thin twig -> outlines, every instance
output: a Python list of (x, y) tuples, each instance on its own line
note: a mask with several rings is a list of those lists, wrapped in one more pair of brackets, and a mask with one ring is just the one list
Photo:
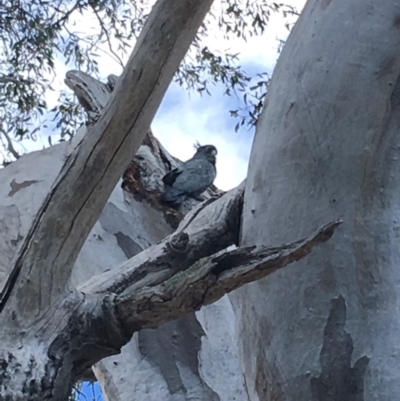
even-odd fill
[(101, 38), (102, 33), (104, 33), (107, 39), (108, 46), (110, 51), (117, 59), (122, 68), (124, 68), (124, 64), (120, 57), (118, 55), (113, 49), (111, 43), (111, 39), (105, 26), (97, 10), (96, 11), (94, 7), (92, 4), (92, 9), (100, 25), (101, 31), (100, 36)]
[(15, 149), (13, 145), (12, 141), (8, 134), (3, 128), (0, 128), (0, 131), (6, 139), (8, 146), (9, 147), (7, 147), (10, 153), (17, 159), (19, 159), (21, 156)]

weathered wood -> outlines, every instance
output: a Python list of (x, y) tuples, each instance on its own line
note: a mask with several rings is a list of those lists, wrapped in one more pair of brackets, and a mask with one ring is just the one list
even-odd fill
[(186, 269), (199, 259), (224, 249), (233, 244), (238, 244), (244, 185), (244, 183), (215, 201), (211, 199), (202, 203), (191, 211), (180, 224), (176, 232), (172, 234), (159, 243), (148, 248), (134, 257), (128, 260), (120, 266), (95, 277), (79, 286), (79, 290), (86, 293), (98, 293), (111, 292), (119, 295), (129, 287), (132, 292), (139, 288), (157, 285), (168, 279), (176, 273)]
[[(101, 360), (93, 368), (105, 396), (115, 401), (130, 401), (133, 392), (138, 400), (149, 398), (168, 400), (180, 397), (182, 401), (191, 399), (193, 394), (202, 399), (212, 399), (217, 398), (221, 401), (248, 401), (243, 385), (234, 334), (233, 310), (228, 298), (219, 301), (185, 317), (165, 324), (154, 330), (146, 329), (134, 334), (133, 338), (122, 348), (121, 353)], [(162, 177), (169, 169), (177, 167), (181, 162), (170, 155), (155, 138), (150, 130), (130, 165), (124, 174), (122, 184), (115, 189), (79, 256), (73, 272), (73, 284), (78, 285), (102, 272), (116, 268), (121, 262), (169, 235), (177, 225), (180, 219), (199, 202), (189, 199), (177, 211), (159, 203), (159, 195), (163, 189)], [(111, 85), (104, 85), (83, 72), (71, 71), (67, 73), (67, 85), (78, 93), (83, 107), (95, 116), (100, 114), (101, 108), (108, 101), (102, 89), (112, 90)], [(202, 195), (206, 199), (223, 193), (213, 186)]]
[[(181, 317), (219, 299), (225, 294), (250, 282), (260, 279), (293, 262), (301, 259), (310, 253), (315, 246), (328, 240), (341, 222), (335, 222), (326, 225), (309, 237), (294, 243), (275, 248), (261, 247), (262, 248), (248, 247), (239, 248), (206, 258), (198, 261), (188, 269), (160, 283), (158, 278), (154, 277), (144, 285), (138, 286), (133, 284), (115, 299), (116, 311), (125, 332), (129, 333), (140, 329), (157, 327), (162, 323)], [(151, 263), (157, 266), (159, 257), (162, 261), (165, 255), (153, 255)], [(171, 259), (175, 252), (171, 250)]]
[[(222, 247), (217, 241), (210, 242), (208, 236), (211, 230), (224, 232), (215, 225), (232, 228), (234, 238), (239, 233), (238, 224), (231, 227), (235, 207), (226, 208), (226, 204), (241, 199), (242, 193), (237, 190), (224, 195), (228, 202), (217, 201), (192, 213), (181, 225), (181, 231), (176, 235), (185, 242), (185, 233), (194, 233), (202, 226), (203, 243), (197, 239), (196, 246), (187, 253), (179, 247), (181, 241), (174, 242), (173, 237), (164, 240), (162, 246), (153, 246), (150, 262), (142, 259), (140, 254), (132, 258), (141, 260), (147, 266), (142, 275), (149, 271), (149, 279), (143, 280), (141, 276), (126, 275), (129, 282), (128, 287), (121, 280), (111, 293), (109, 288), (96, 288), (94, 284), (85, 286), (92, 289), (93, 293), (74, 292), (67, 298), (53, 305), (49, 311), (33, 324), (27, 335), (12, 339), (19, 346), (11, 347), (11, 339), (4, 336), (4, 343), (10, 346), (0, 350), (0, 377), (5, 377), (0, 392), (1, 397), (19, 400), (26, 396), (23, 391), (17, 396), (18, 389), (12, 383), (25, 386), (28, 371), (29, 385), (34, 399), (42, 397), (63, 400), (67, 393), (66, 389), (90, 367), (104, 357), (118, 353), (136, 331), (160, 326), (164, 322), (179, 318), (199, 308), (204, 304), (214, 302), (228, 292), (248, 282), (265, 276), (293, 261), (303, 258), (317, 245), (328, 240), (339, 223), (329, 224), (307, 239), (278, 248), (262, 249), (246, 248), (229, 251), (195, 263), (186, 271), (179, 271), (186, 263), (211, 254)], [(178, 268), (170, 266), (176, 274), (160, 283), (160, 278), (153, 274), (151, 266), (162, 266), (166, 259), (174, 260), (177, 252), (181, 255)], [(40, 338), (41, 347), (37, 347), (34, 338)], [(216, 223), (214, 217), (218, 214), (224, 216)], [(207, 208), (214, 208), (215, 212), (207, 214)], [(22, 375), (18, 365), (26, 367)], [(43, 385), (44, 376), (50, 385)], [(26, 352), (22, 355), (19, 350), (24, 348)], [(125, 271), (119, 271), (118, 275), (123, 276)], [(22, 358), (17, 364), (12, 361)]]
[(105, 111), (94, 125), (90, 126), (80, 145), (66, 161), (61, 172), (46, 199), (23, 243), (12, 272), (9, 276), (0, 300), (0, 310), (8, 309), (18, 312), (18, 316), (27, 323), (41, 314), (64, 292), (77, 256), (90, 230), (93, 226), (120, 176), (139, 147), (150, 125), (152, 119), (173, 76), (213, 1), (178, 0), (172, 3), (168, 0), (159, 0), (154, 7), (144, 27), (129, 61)]
[[(272, 248), (240, 248), (215, 254), (221, 247), (217, 242), (210, 243), (208, 238), (211, 228), (215, 229), (214, 213), (205, 213), (203, 218), (188, 219), (188, 224), (181, 225), (189, 232), (196, 232), (191, 227), (202, 223), (203, 244), (197, 239), (196, 246), (187, 254), (171, 245), (169, 237), (160, 244), (149, 248), (152, 254), (151, 258), (141, 258), (145, 251), (135, 256), (119, 270), (117, 276), (126, 278), (126, 282), (121, 281), (112, 288), (96, 288), (95, 281), (84, 287), (93, 293), (79, 291), (53, 307), (54, 311), (49, 312), (49, 316), (58, 315), (57, 320), (48, 323), (40, 330), (42, 338), (50, 339), (49, 355), (51, 359), (73, 367), (71, 375), (76, 379), (91, 366), (104, 357), (118, 353), (123, 345), (127, 343), (133, 334), (142, 329), (159, 327), (163, 323), (180, 318), (198, 309), (202, 306), (216, 301), (225, 294), (247, 283), (264, 277), (294, 261), (300, 260), (310, 253), (314, 247), (328, 240), (341, 222), (335, 222), (328, 224), (309, 237), (291, 244)], [(152, 273), (169, 260), (176, 260), (176, 252), (180, 253), (180, 259), (177, 266), (170, 265), (174, 274), (167, 279)], [(223, 227), (229, 226), (232, 218), (228, 213), (217, 223)], [(137, 275), (131, 274), (129, 262), (139, 261), (133, 264), (141, 272)], [(221, 202), (215, 207), (216, 212), (225, 213), (225, 203)], [(55, 327), (61, 327), (62, 331), (57, 336)], [(58, 375), (67, 376), (61, 369)], [(192, 262), (188, 269), (180, 270)], [(224, 197), (233, 199), (229, 193)], [(213, 205), (209, 205), (204, 210), (211, 209)], [(54, 310), (63, 312), (57, 314)], [(233, 207), (229, 212), (233, 214)]]

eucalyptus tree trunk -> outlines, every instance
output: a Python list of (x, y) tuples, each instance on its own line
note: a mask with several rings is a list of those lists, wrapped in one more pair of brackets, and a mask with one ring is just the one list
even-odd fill
[(395, 1), (339, 0), (309, 0), (286, 44), (276, 67), (254, 141), (246, 187), (241, 244), (263, 244), (274, 245), (297, 238), (327, 220), (341, 218), (344, 222), (333, 240), (321, 246), (310, 257), (236, 292), (231, 296), (238, 320), (239, 345), (246, 385), (251, 400), (342, 401), (392, 401), (400, 398), (400, 318), (400, 248), (399, 244), (400, 210), (400, 3)]

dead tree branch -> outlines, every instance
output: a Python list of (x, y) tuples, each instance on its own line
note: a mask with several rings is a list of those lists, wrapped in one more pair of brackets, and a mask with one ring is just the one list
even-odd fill
[(176, 319), (188, 313), (198, 310), (201, 306), (209, 304), (218, 300), (225, 294), (250, 282), (263, 278), (281, 268), (308, 255), (316, 245), (326, 242), (332, 235), (341, 222), (337, 221), (326, 225), (308, 238), (277, 248), (266, 248), (244, 247), (229, 251), (200, 260), (185, 271), (176, 274), (166, 281), (155, 286), (150, 283), (138, 290), (134, 284), (124, 291), (115, 301), (115, 307), (121, 323), (127, 333), (146, 328), (154, 328), (168, 321)]
[[(186, 217), (175, 234), (137, 255), (116, 269), (102, 274), (89, 281), (60, 306), (73, 314), (64, 329), (54, 341), (51, 348), (54, 355), (68, 353), (70, 332), (79, 332), (73, 344), (76, 360), (72, 362), (77, 368), (77, 374), (85, 371), (87, 367), (104, 357), (117, 353), (122, 346), (128, 342), (134, 332), (147, 328), (155, 328), (166, 322), (179, 318), (219, 299), (225, 294), (247, 283), (260, 279), (293, 262), (301, 259), (310, 253), (315, 246), (325, 242), (331, 237), (341, 221), (329, 223), (307, 238), (281, 247), (243, 247), (228, 251), (218, 252), (237, 239), (239, 226), (236, 219), (241, 216), (237, 209), (242, 204), (243, 188), (238, 188), (205, 207), (201, 206)], [(78, 330), (76, 322), (81, 322)], [(221, 236), (221, 242), (215, 239)], [(218, 214), (224, 214), (217, 219)]]
[(158, 244), (150, 247), (125, 262), (120, 266), (94, 277), (88, 282), (79, 287), (79, 290), (85, 293), (105, 293), (109, 292), (120, 294), (128, 288), (132, 290), (139, 289), (144, 287), (157, 285), (167, 280), (177, 272), (185, 270), (198, 260), (222, 250), (233, 244), (238, 244), (239, 233), (245, 181), (240, 186), (232, 190), (217, 200), (207, 200), (187, 214), (180, 224), (177, 230)]
[(177, 0), (172, 3), (168, 0), (159, 0), (154, 7), (143, 29), (136, 46), (104, 112), (96, 123), (90, 127), (82, 142), (66, 161), (64, 167), (36, 217), (20, 251), (0, 298), (0, 312), (6, 307), (18, 313), (22, 319), (32, 320), (44, 312), (48, 306), (57, 300), (65, 290), (76, 258), (90, 230), (96, 221), (110, 194), (127, 165), (139, 147), (150, 125), (152, 119), (174, 74), (188, 49), (213, 0)]
[(18, 160), (21, 156), (16, 150), (14, 147), (12, 140), (7, 132), (1, 127), (0, 128), (0, 132), (5, 138), (7, 142), (7, 148), (10, 153)]

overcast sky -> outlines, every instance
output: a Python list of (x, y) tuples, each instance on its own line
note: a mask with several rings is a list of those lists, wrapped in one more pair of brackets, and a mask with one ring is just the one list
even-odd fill
[[(193, 144), (197, 141), (201, 144), (213, 144), (218, 148), (216, 185), (223, 190), (227, 190), (239, 184), (246, 176), (248, 163), (254, 131), (244, 127), (236, 133), (234, 129), (237, 120), (230, 116), (229, 111), (238, 107), (239, 100), (234, 97), (224, 96), (222, 87), (211, 87), (211, 97), (206, 94), (202, 96), (194, 92), (188, 93), (174, 83), (170, 86), (152, 124), (153, 132), (170, 153), (182, 160), (186, 160), (192, 156), (194, 152)], [(286, 39), (288, 32), (281, 14), (272, 13), (268, 27), (262, 36), (249, 38), (246, 43), (243, 39), (225, 40), (217, 26), (212, 31), (206, 42), (212, 50), (218, 50), (222, 52), (228, 50), (233, 53), (240, 53), (240, 65), (248, 72), (256, 73), (265, 71), (271, 74), (278, 56), (279, 39)], [(122, 69), (105, 51), (99, 61), (100, 76), (105, 79), (111, 73), (119, 75)], [(57, 65), (57, 77), (54, 83), (55, 88), (65, 88), (64, 79), (66, 71), (70, 69), (58, 60)], [(24, 141), (24, 145), (28, 151), (42, 148), (48, 145), (47, 137), (49, 133), (47, 130), (37, 142)], [(296, 7), (300, 12), (306, 0), (290, 0), (284, 2)], [(58, 92), (49, 92), (48, 101), (50, 108), (56, 104), (58, 97)], [(77, 26), (88, 29), (90, 22), (86, 16), (76, 21)]]

